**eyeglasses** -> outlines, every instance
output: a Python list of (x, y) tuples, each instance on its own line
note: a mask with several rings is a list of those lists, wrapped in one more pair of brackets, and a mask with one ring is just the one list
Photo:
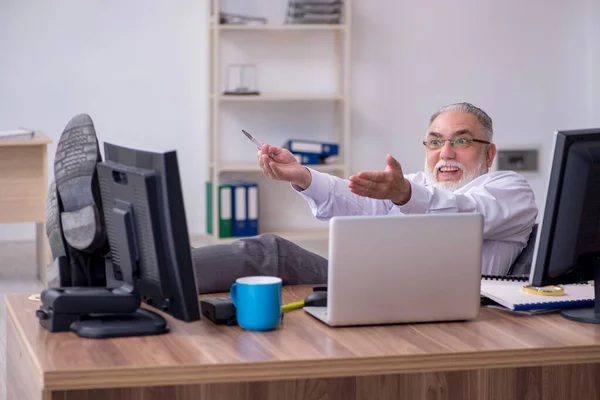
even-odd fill
[(472, 144), (474, 142), (486, 144), (491, 144), (491, 142), (483, 140), (471, 138), (458, 138), (456, 139), (431, 139), (427, 141), (423, 141), (423, 143), (428, 149), (433, 150), (438, 150), (442, 148), (445, 144), (445, 142), (449, 142), (452, 147), (456, 149), (464, 149), (469, 148)]

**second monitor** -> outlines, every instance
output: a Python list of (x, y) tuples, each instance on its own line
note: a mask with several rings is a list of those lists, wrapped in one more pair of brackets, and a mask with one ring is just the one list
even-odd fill
[(538, 233), (529, 283), (533, 286), (543, 286), (583, 282), (594, 279), (595, 283), (596, 308), (564, 309), (561, 314), (567, 318), (581, 322), (600, 323), (600, 252), (600, 129), (562, 131), (556, 132), (554, 151), (543, 221)]
[(97, 165), (102, 197), (104, 216), (114, 267), (125, 285), (131, 286), (146, 303), (183, 321), (194, 321), (200, 318), (197, 289), (192, 261), (176, 151), (161, 153), (145, 151), (104, 143), (105, 161)]

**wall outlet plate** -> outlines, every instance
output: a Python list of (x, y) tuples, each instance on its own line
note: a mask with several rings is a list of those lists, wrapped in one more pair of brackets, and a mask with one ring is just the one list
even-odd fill
[(538, 172), (538, 149), (512, 149), (510, 150), (498, 150), (497, 159), (498, 157), (498, 170), (509, 170), (517, 172)]

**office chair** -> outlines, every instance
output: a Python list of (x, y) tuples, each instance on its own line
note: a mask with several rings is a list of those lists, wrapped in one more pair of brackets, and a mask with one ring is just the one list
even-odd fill
[(537, 234), (538, 224), (534, 224), (531, 232), (526, 246), (515, 260), (509, 270), (507, 275), (512, 276), (529, 276), (530, 271), (532, 263), (535, 245), (536, 238)]

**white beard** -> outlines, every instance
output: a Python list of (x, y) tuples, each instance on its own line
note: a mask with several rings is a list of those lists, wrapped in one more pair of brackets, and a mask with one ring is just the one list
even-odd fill
[[(448, 190), (454, 191), (462, 187), (478, 177), (486, 173), (487, 171), (485, 152), (479, 158), (475, 167), (472, 171), (467, 171), (464, 165), (458, 162), (441, 160), (437, 162), (433, 168), (429, 168), (426, 159), (424, 168), (427, 184), (430, 186)], [(437, 181), (437, 172), (442, 166), (457, 167), (462, 171), (461, 178), (457, 181)]]

